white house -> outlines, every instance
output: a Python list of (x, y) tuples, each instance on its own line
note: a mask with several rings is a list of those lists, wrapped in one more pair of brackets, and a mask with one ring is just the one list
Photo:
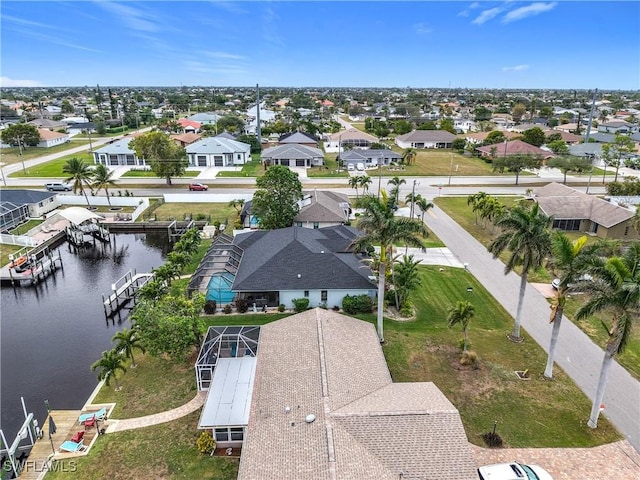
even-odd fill
[(94, 163), (109, 166), (145, 166), (146, 164), (145, 160), (137, 157), (135, 151), (128, 145), (133, 139), (133, 137), (127, 137), (110, 144), (108, 144), (99, 149), (93, 151)]
[(374, 136), (356, 129), (347, 129), (347, 130), (335, 133), (327, 137), (324, 146), (324, 150), (328, 153), (340, 152), (345, 150), (345, 146), (357, 149), (369, 149), (373, 143), (379, 142), (378, 138)]
[(46, 129), (39, 128), (38, 132), (40, 136), (40, 141), (37, 146), (43, 148), (48, 148), (66, 143), (70, 141), (70, 136), (66, 133), (62, 133), (53, 131)]
[(261, 157), (262, 162), (272, 165), (281, 165), (297, 167), (303, 167), (322, 166), (324, 163), (324, 154), (320, 149), (303, 145), (295, 144), (285, 144), (263, 150)]
[(201, 167), (219, 167), (243, 165), (251, 160), (250, 150), (251, 145), (222, 137), (217, 136), (203, 138), (186, 146), (186, 151), (188, 160), (190, 166)]
[(415, 148), (419, 149), (436, 148), (451, 148), (452, 143), (457, 137), (453, 134), (447, 131), (441, 130), (415, 130), (404, 135), (397, 136), (395, 139), (395, 144), (401, 148)]

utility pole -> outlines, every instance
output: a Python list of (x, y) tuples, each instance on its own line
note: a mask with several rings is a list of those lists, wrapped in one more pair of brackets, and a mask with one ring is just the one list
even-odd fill
[(256, 113), (257, 111), (256, 119), (257, 123), (256, 128), (256, 133), (259, 145), (262, 150), (261, 132), (260, 109), (260, 97), (259, 86), (260, 85), (256, 84)]
[(449, 187), (451, 184), (452, 175), (453, 163), (453, 152), (450, 152), (450, 172), (448, 182)]

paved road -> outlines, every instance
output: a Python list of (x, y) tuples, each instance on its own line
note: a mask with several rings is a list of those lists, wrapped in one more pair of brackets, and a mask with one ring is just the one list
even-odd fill
[[(494, 260), (484, 247), (437, 206), (427, 212), (426, 223), (460, 261), (469, 264), (469, 270), (504, 307), (515, 318), (520, 277), (514, 273), (504, 276), (504, 264), (498, 260)], [(596, 345), (577, 327), (564, 317), (556, 352), (556, 362), (576, 383), (590, 399), (594, 398), (604, 352)], [(604, 413), (637, 450), (640, 451), (640, 383), (618, 364), (614, 363), (611, 369), (604, 399), (606, 408)], [(548, 321), (549, 317), (549, 304), (541, 293), (530, 285), (527, 287), (523, 309), (522, 326), (533, 339), (547, 351), (551, 333), (551, 326)], [(589, 416), (590, 411), (586, 410), (584, 414), (585, 423)], [(544, 365), (539, 365), (540, 371), (544, 370)]]

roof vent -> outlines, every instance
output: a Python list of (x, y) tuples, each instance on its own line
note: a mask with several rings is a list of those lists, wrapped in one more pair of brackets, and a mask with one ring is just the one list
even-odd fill
[(297, 278), (301, 278), (301, 274), (297, 274)]
[(308, 423), (313, 423), (316, 418), (314, 414), (310, 414), (305, 417), (305, 422)]
[(292, 409), (288, 406), (286, 406), (285, 409), (285, 413), (289, 413), (291, 410)]
[(323, 254), (326, 252), (323, 250), (319, 253)]

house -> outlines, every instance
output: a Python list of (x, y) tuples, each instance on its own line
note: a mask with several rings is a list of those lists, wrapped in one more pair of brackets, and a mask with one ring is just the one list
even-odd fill
[(493, 145), (488, 145), (476, 148), (476, 150), (480, 152), (482, 157), (489, 158), (506, 157), (516, 155), (524, 155), (539, 156), (545, 159), (556, 157), (553, 153), (535, 146), (529, 144), (521, 140), (513, 140)]
[(348, 129), (343, 131), (332, 134), (325, 138), (324, 150), (329, 153), (341, 152), (345, 150), (345, 148), (362, 149), (369, 149), (373, 143), (378, 143), (379, 139), (374, 136), (356, 129)]
[[(467, 142), (475, 144), (483, 143), (488, 136), (490, 132), (477, 132), (473, 133), (467, 133), (464, 137)], [(505, 130), (506, 131), (502, 131), (506, 139), (511, 140), (520, 137), (520, 134), (513, 132)]]
[(592, 132), (590, 135), (590, 139), (594, 141), (594, 142), (603, 143), (613, 143), (615, 140), (615, 134), (611, 133), (596, 132)]
[(96, 125), (92, 122), (83, 122), (81, 123), (75, 123), (69, 126), (67, 130), (70, 136), (72, 136), (83, 133), (92, 133), (96, 132)]
[(48, 148), (66, 143), (70, 141), (69, 134), (65, 133), (61, 133), (53, 131), (47, 129), (39, 128), (38, 132), (40, 136), (40, 141), (37, 146), (43, 148)]
[(182, 128), (184, 133), (198, 133), (200, 130), (202, 125), (200, 122), (196, 121), (186, 118), (182, 118), (176, 121)]
[(179, 146), (185, 147), (201, 139), (202, 135), (198, 133), (188, 132), (190, 133), (176, 134), (171, 134), (170, 136)]
[(349, 165), (353, 165), (354, 169), (359, 162), (365, 165), (365, 169), (377, 167), (378, 165), (387, 166), (393, 163), (397, 163), (402, 159), (402, 155), (391, 150), (383, 149), (368, 149), (366, 150), (348, 150), (341, 153), (340, 156), (344, 168), (348, 168)]
[(617, 134), (626, 134), (634, 131), (635, 127), (634, 125), (625, 121), (619, 120), (615, 120), (603, 123), (598, 125), (598, 132), (604, 133)]
[(441, 130), (414, 130), (414, 131), (395, 137), (395, 144), (401, 148), (415, 148), (419, 149), (436, 148), (451, 148), (452, 143), (457, 137), (453, 134), (447, 131)]
[[(323, 479), (392, 480), (403, 479), (469, 480), (477, 477), (472, 453), (458, 411), (432, 382), (393, 382), (372, 324), (328, 310), (314, 309), (261, 326), (255, 359), (255, 373), (239, 376), (239, 388), (251, 381), (250, 408), (242, 448), (238, 479), (318, 480)], [(239, 363), (246, 357), (251, 358), (253, 344), (248, 342), (241, 359), (229, 359)], [(236, 367), (248, 369), (251, 360), (245, 360), (246, 365)], [(230, 393), (241, 389), (228, 388)], [(221, 428), (222, 441), (226, 432)], [(247, 395), (239, 395), (241, 401)]]
[(318, 147), (318, 139), (312, 135), (305, 132), (297, 131), (281, 135), (278, 140), (278, 145), (298, 144), (316, 148)]
[(634, 212), (594, 196), (589, 195), (562, 184), (553, 182), (543, 187), (538, 188), (533, 191), (535, 201), (540, 205), (540, 209), (548, 216), (553, 216), (553, 228), (561, 230), (583, 232), (607, 239), (630, 240), (636, 240), (640, 237), (631, 225)]
[(220, 117), (220, 116), (214, 113), (197, 113), (187, 118), (187, 120), (191, 121), (196, 122), (202, 125), (212, 125), (217, 123)]
[(245, 143), (221, 137), (207, 137), (199, 140), (186, 146), (186, 150), (188, 161), (190, 166), (203, 167), (226, 167), (230, 166), (243, 165), (251, 160), (250, 152), (251, 146)]
[(472, 119), (466, 118), (458, 117), (454, 119), (454, 127), (458, 132), (462, 133), (466, 133), (472, 131), (477, 131), (477, 124)]
[(42, 128), (52, 130), (62, 130), (66, 129), (67, 125), (63, 122), (51, 120), (46, 118), (38, 118), (26, 123), (31, 125), (35, 125), (38, 129)]
[(56, 209), (59, 205), (56, 192), (40, 191), (24, 189), (2, 189), (0, 192), (0, 231), (4, 232), (17, 226), (31, 218), (40, 218), (45, 214)]
[(262, 162), (268, 165), (283, 165), (293, 167), (303, 167), (322, 166), (324, 163), (324, 154), (320, 149), (303, 145), (293, 144), (287, 144), (264, 149), (261, 154), (261, 158)]
[(130, 142), (134, 139), (130, 136), (106, 145), (98, 149), (93, 151), (94, 163), (109, 166), (145, 166), (146, 164), (145, 160), (137, 157), (134, 149), (129, 146)]

